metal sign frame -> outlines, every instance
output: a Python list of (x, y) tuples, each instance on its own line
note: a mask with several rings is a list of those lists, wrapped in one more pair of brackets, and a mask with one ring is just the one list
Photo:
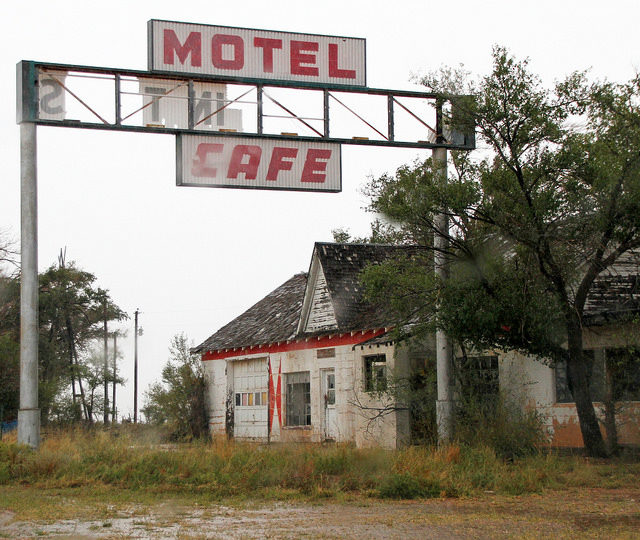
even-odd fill
[[(198, 82), (240, 84), (254, 88), (257, 95), (257, 130), (253, 132), (236, 132), (232, 136), (271, 138), (282, 140), (295, 140), (320, 141), (341, 144), (430, 149), (443, 148), (454, 150), (471, 150), (475, 148), (475, 134), (471, 127), (468, 133), (451, 132), (449, 140), (445, 137), (443, 107), (447, 99), (437, 93), (344, 86), (325, 86), (287, 81), (243, 81), (214, 78), (209, 76), (170, 74), (162, 74), (162, 78), (186, 84), (190, 89), (190, 101), (193, 100), (193, 83)], [(189, 106), (189, 128), (127, 125), (122, 122), (120, 80), (125, 77), (155, 79), (159, 74), (146, 71), (27, 61), (17, 63), (17, 123), (28, 122), (49, 126), (172, 134), (202, 134), (204, 130), (197, 129), (193, 114), (193, 102)], [(38, 96), (39, 74), (45, 72), (71, 72), (114, 77), (114, 121), (110, 122), (96, 115), (100, 122), (82, 122), (75, 120), (57, 120), (40, 118)], [(317, 137), (265, 133), (263, 127), (264, 123), (263, 102), (266, 95), (265, 90), (271, 88), (313, 89), (323, 92), (324, 112), (322, 132), (316, 130)], [(387, 120), (386, 133), (375, 128), (364, 118), (344, 104), (332, 91), (363, 95), (384, 96), (387, 102)], [(383, 139), (331, 137), (330, 100), (344, 107), (379, 134)], [(410, 141), (397, 140), (396, 134), (396, 106), (404, 109), (418, 121), (425, 125), (432, 134), (432, 140)], [(420, 98), (431, 101), (436, 109), (436, 125), (432, 127), (400, 102), (398, 98)], [(206, 130), (209, 136), (229, 136), (227, 132)], [(276, 103), (293, 117), (302, 120), (281, 104)], [(73, 95), (86, 107), (81, 97)]]

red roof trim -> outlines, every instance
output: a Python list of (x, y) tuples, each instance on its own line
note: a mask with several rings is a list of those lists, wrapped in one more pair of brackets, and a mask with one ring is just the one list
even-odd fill
[(231, 357), (259, 354), (264, 354), (313, 349), (346, 345), (356, 345), (381, 335), (385, 333), (385, 329), (378, 329), (376, 330), (367, 330), (359, 332), (327, 336), (323, 336), (316, 338), (310, 337), (287, 343), (281, 342), (251, 347), (239, 347), (235, 349), (227, 349), (216, 351), (208, 351), (202, 354), (202, 361), (225, 359)]

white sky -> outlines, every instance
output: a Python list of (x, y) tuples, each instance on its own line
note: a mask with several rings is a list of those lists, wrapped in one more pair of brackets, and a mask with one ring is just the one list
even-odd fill
[[(61, 248), (67, 248), (67, 259), (96, 274), (101, 287), (109, 289), (115, 302), (132, 316), (130, 322), (121, 326), (133, 336), (133, 312), (139, 307), (144, 334), (139, 340), (139, 404), (143, 403), (142, 392), (161, 375), (171, 337), (181, 331), (198, 344), (295, 273), (307, 270), (314, 241), (331, 241), (331, 229), (344, 226), (357, 235), (367, 234), (370, 217), (361, 208), (367, 203), (359, 191), (369, 176), (391, 171), (425, 152), (343, 146), (343, 193), (323, 194), (175, 187), (174, 139), (170, 136), (40, 127), (38, 131), (39, 265), (42, 270), (54, 263)], [(244, 0), (235, 2), (142, 0), (3, 2), (0, 7), (0, 69), (5, 81), (0, 87), (0, 228), (19, 238), (19, 129), (15, 122), (15, 63), (23, 60), (147, 70), (147, 21), (152, 18), (206, 24), (359, 37), (367, 40), (367, 82), (372, 88), (415, 89), (409, 81), (411, 74), (463, 63), (471, 72), (483, 74), (490, 68), (492, 44), (504, 45), (518, 57), (530, 57), (532, 67), (548, 84), (574, 70), (591, 69), (592, 76), (617, 81), (629, 80), (640, 66), (640, 3), (636, 0), (578, 0), (519, 2), (512, 0), (407, 1), (349, 0), (313, 2)], [(121, 340), (126, 388), (118, 390), (118, 410), (127, 416), (133, 408), (133, 340)]]

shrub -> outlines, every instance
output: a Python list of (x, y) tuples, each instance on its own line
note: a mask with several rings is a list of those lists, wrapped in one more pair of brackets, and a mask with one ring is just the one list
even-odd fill
[(206, 398), (207, 384), (203, 366), (199, 356), (191, 352), (187, 337), (183, 334), (175, 335), (170, 346), (170, 352), (171, 358), (164, 367), (162, 371), (162, 383), (155, 383), (151, 385), (146, 393), (146, 403), (142, 410), (148, 421), (152, 424), (167, 430), (170, 440), (178, 440), (187, 441), (208, 437), (208, 418)]
[(382, 482), (379, 489), (379, 495), (381, 498), (402, 499), (412, 499), (426, 497), (438, 497), (443, 490), (441, 485), (436, 481), (419, 479), (407, 473), (393, 474), (386, 477)]
[(512, 399), (500, 395), (490, 402), (470, 399), (458, 404), (455, 429), (456, 439), (462, 444), (473, 446), (485, 446), (492, 449), (499, 458), (510, 460), (517, 458), (536, 454), (548, 444), (548, 435), (540, 415), (535, 411), (523, 407)]

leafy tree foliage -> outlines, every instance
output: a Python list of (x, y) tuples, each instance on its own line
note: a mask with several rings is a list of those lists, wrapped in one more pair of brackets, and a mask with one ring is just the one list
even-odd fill
[(10, 239), (8, 233), (0, 231), (0, 406), (4, 420), (12, 420), (16, 418), (19, 405), (19, 341), (20, 337), (19, 326), (19, 284), (16, 278), (17, 260), (17, 253), (14, 242)]
[[(95, 416), (85, 393), (85, 384), (93, 379), (93, 372), (88, 362), (90, 346), (100, 335), (104, 317), (111, 321), (124, 319), (127, 315), (113, 303), (107, 291), (95, 286), (95, 275), (78, 268), (74, 262), (67, 264), (62, 255), (57, 265), (53, 265), (40, 275), (39, 308), (39, 401), (43, 423), (47, 423), (57, 403), (68, 394), (71, 401), (66, 419), (93, 421)], [(0, 403), (4, 406), (5, 418), (16, 418), (19, 404), (20, 274), (10, 274), (0, 272)]]
[(205, 437), (208, 432), (208, 417), (206, 405), (206, 379), (200, 356), (191, 352), (187, 337), (183, 334), (179, 334), (173, 337), (169, 348), (170, 358), (162, 371), (161, 382), (157, 382), (151, 385), (145, 394), (146, 402), (142, 412), (150, 423), (167, 427), (170, 437), (175, 440), (190, 440)]
[(0, 406), (4, 420), (12, 420), (16, 418), (19, 405), (19, 328), (17, 319), (18, 309), (17, 305), (19, 296), (16, 279), (0, 273)]
[(92, 408), (88, 400), (85, 386), (88, 381), (87, 377), (91, 372), (86, 362), (89, 355), (91, 344), (102, 336), (103, 319), (120, 321), (127, 315), (111, 301), (108, 291), (95, 287), (96, 276), (76, 267), (73, 262), (67, 264), (61, 254), (57, 265), (53, 265), (40, 276), (40, 352), (39, 356), (40, 368), (40, 404), (45, 420), (54, 398), (70, 383), (73, 406), (76, 412), (76, 419), (84, 418), (87, 422), (93, 422), (94, 418)]
[[(371, 210), (402, 227), (403, 233), (425, 248), (424, 255), (369, 268), (364, 277), (371, 295), (392, 301), (404, 323), (411, 323), (413, 334), (443, 328), (460, 346), (516, 349), (557, 361), (565, 361), (586, 448), (592, 456), (606, 453), (589, 391), (587, 362), (582, 353), (582, 336), (586, 299), (597, 276), (626, 254), (640, 245), (640, 76), (624, 84), (589, 82), (584, 74), (573, 74), (550, 90), (528, 69), (527, 61), (518, 61), (500, 47), (494, 49), (492, 73), (474, 83), (462, 70), (443, 70), (425, 77), (423, 83), (437, 92), (472, 95), (474, 100), (452, 98), (457, 113), (450, 124), (474, 122), (479, 135), (481, 157), (451, 152), (452, 177), (445, 181), (430, 159), (402, 167), (396, 173), (370, 181)], [(442, 283), (431, 271), (436, 248), (447, 258), (450, 278)], [(446, 213), (451, 227), (447, 232), (438, 226), (436, 215)], [(447, 237), (448, 248), (434, 247), (433, 233)]]

